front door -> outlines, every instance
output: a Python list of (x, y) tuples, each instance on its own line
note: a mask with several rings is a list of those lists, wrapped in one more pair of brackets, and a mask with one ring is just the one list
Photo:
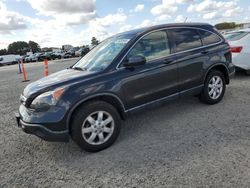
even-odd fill
[(122, 68), (120, 71), (125, 71), (126, 76), (122, 81), (124, 95), (128, 105), (127, 108), (130, 109), (136, 107), (159, 100), (168, 96), (175, 94), (177, 95), (178, 89), (178, 76), (177, 65), (175, 61), (175, 57), (171, 55), (171, 51), (170, 43), (168, 39), (168, 35), (166, 31), (156, 31), (147, 35), (138, 41), (134, 47), (130, 50), (125, 60), (126, 61), (130, 57), (138, 55), (144, 56), (146, 59), (146, 64), (134, 67), (133, 69)]

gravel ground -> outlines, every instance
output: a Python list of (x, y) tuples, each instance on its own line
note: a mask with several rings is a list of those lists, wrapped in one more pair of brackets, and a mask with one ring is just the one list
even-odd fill
[[(94, 154), (83, 151), (72, 142), (68, 143), (54, 143), (43, 141), (34, 136), (26, 134), (16, 127), (14, 113), (19, 107), (19, 96), (23, 89), (28, 83), (21, 82), (23, 76), (18, 73), (17, 66), (0, 67), (0, 180), (0, 187), (151, 187), (250, 187), (250, 78), (242, 74), (236, 75), (227, 89), (224, 100), (219, 104), (212, 106), (201, 104), (196, 97), (184, 98), (159, 108), (153, 109), (133, 116), (126, 120), (123, 124), (120, 136), (114, 145), (103, 151)], [(43, 63), (34, 63), (26, 65), (28, 79), (33, 81), (43, 76)], [(54, 72), (68, 67), (74, 60), (49, 62), (49, 71)]]

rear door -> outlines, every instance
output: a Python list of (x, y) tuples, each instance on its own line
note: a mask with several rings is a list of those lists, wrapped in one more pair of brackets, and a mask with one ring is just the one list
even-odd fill
[(201, 38), (197, 30), (192, 28), (178, 28), (174, 29), (170, 29), (172, 38), (173, 38), (175, 46), (174, 49), (176, 56), (176, 60), (178, 64), (178, 68), (179, 72), (178, 73), (180, 82), (179, 91), (185, 91), (202, 85), (203, 81), (203, 65), (208, 58), (207, 53), (208, 52), (203, 49), (203, 46)]

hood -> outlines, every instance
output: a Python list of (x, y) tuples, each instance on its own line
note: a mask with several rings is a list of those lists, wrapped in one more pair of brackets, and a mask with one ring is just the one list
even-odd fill
[(85, 78), (89, 75), (93, 74), (95, 72), (87, 71), (80, 71), (72, 69), (66, 69), (52, 74), (39, 80), (38, 80), (27, 85), (23, 92), (23, 95), (27, 98), (32, 95), (38, 92), (41, 93), (45, 91), (46, 90), (50, 90), (50, 89), (55, 87), (59, 87), (68, 83), (69, 82), (74, 81)]

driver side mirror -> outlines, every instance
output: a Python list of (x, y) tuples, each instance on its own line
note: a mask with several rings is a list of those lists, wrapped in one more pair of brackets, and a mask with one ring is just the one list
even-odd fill
[(127, 62), (124, 63), (124, 66), (127, 68), (131, 68), (136, 66), (143, 65), (146, 63), (146, 58), (143, 56), (139, 55), (135, 55), (135, 56), (130, 57)]

